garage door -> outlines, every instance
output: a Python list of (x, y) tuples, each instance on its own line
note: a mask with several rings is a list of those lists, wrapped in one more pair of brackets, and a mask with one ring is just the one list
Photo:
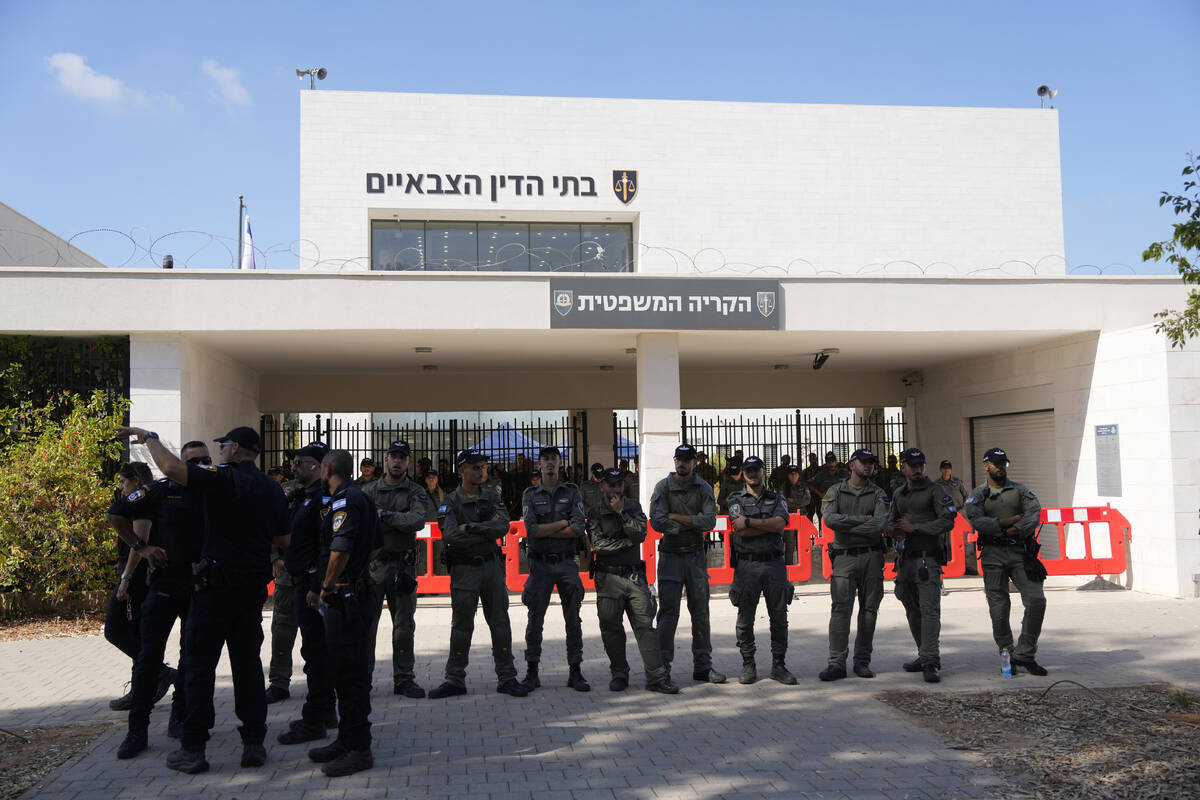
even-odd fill
[(1025, 413), (971, 418), (971, 428), (973, 485), (978, 486), (987, 479), (982, 463), (983, 453), (991, 447), (1001, 447), (1010, 455), (1009, 477), (1014, 481), (1026, 485), (1036, 493), (1043, 507), (1058, 507), (1054, 414), (1052, 409)]

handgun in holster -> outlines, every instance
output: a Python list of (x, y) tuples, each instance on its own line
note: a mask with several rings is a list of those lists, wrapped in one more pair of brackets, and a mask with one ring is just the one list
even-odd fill
[(589, 579), (594, 581), (596, 573), (597, 563), (596, 553), (592, 552), (590, 556), (588, 574)]

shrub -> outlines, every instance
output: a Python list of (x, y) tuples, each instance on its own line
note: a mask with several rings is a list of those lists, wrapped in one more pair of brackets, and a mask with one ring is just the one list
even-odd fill
[[(128, 401), (95, 391), (87, 401), (72, 393), (55, 398), (53, 402), (36, 410), (0, 409), (0, 428), (7, 427), (14, 434), (0, 454), (0, 591), (27, 593), (46, 599), (60, 598), (65, 592), (103, 588), (114, 578), (115, 534), (107, 524), (106, 512), (111, 501), (115, 482), (103, 477), (114, 459), (119, 458), (124, 444), (111, 438), (127, 413)], [(13, 416), (22, 415), (20, 424), (13, 427)]]

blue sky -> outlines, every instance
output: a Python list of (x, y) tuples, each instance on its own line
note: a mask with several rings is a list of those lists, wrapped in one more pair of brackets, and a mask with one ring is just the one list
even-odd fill
[[(796, 2), (412, 3), (210, 2), (203, 4), (0, 0), (0, 154), (0, 199), (61, 236), (98, 228), (132, 233), (140, 240), (188, 229), (203, 234), (172, 239), (166, 249), (195, 266), (222, 266), (230, 256), (208, 236), (236, 237), (237, 194), (247, 195), (257, 246), (282, 251), (298, 236), (298, 94), (295, 67), (326, 66), (326, 89), (906, 105), (1037, 107), (1036, 87), (1043, 82), (1059, 90), (1066, 256), (1071, 266), (1127, 264), (1140, 272), (1162, 272), (1164, 267), (1140, 263), (1145, 244), (1167, 236), (1173, 216), (1156, 205), (1161, 190), (1178, 191), (1187, 152), (1200, 152), (1200, 82), (1195, 75), (1195, 41), (1200, 29), (1200, 1), (1002, 3)], [(113, 266), (134, 250), (117, 234), (87, 234), (76, 241)], [(296, 258), (273, 254), (271, 266), (295, 266)]]

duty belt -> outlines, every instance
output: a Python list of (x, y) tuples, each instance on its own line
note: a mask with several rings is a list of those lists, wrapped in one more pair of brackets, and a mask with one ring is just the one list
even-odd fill
[(542, 553), (529, 550), (528, 555), (531, 560), (537, 561), (549, 564), (553, 564), (568, 561), (573, 561), (575, 557), (571, 554), (555, 553)]
[(683, 555), (697, 553), (707, 549), (707, 542), (703, 545), (692, 548), (668, 548), (660, 544), (659, 548), (660, 552), (672, 554)]
[(741, 561), (762, 562), (768, 562), (783, 557), (783, 553), (767, 553), (761, 554), (739, 550), (737, 553), (737, 560)]
[(845, 555), (859, 555), (871, 552), (883, 550), (883, 544), (857, 547), (849, 548), (840, 548), (832, 547), (830, 548), (836, 556)]
[(410, 566), (415, 565), (417, 560), (415, 547), (402, 553), (387, 551), (381, 552), (377, 558), (381, 561), (398, 561)]
[(1001, 545), (1022, 546), (1021, 539), (1013, 537), (1004, 537), (980, 533), (977, 538), (980, 543), (985, 546), (994, 545)]
[(605, 573), (612, 574), (617, 576), (631, 579), (637, 576), (644, 576), (645, 572), (645, 562), (641, 561), (636, 565), (608, 565), (598, 562), (595, 566), (595, 571)]
[(470, 556), (453, 554), (448, 551), (445, 552), (446, 560), (446, 564), (450, 566), (463, 565), (474, 565), (481, 566), (492, 560), (501, 556), (500, 551), (496, 550), (480, 555), (474, 555)]

